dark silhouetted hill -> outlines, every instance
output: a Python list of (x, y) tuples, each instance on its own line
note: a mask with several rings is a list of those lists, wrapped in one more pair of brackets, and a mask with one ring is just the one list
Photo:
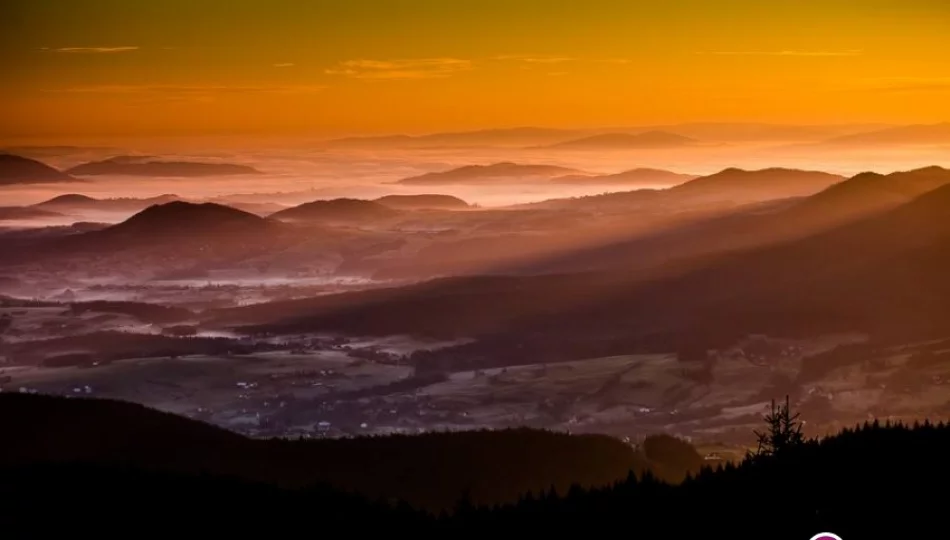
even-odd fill
[(359, 199), (341, 198), (329, 200), (320, 200), (306, 203), (274, 213), (270, 217), (276, 220), (284, 221), (329, 223), (338, 222), (346, 223), (371, 221), (392, 218), (400, 213), (396, 210), (378, 202)]
[(539, 181), (544, 182), (554, 177), (584, 173), (580, 171), (564, 167), (549, 165), (542, 165), (520, 164), (509, 162), (502, 162), (489, 165), (469, 165), (441, 172), (428, 173), (418, 176), (406, 178), (397, 182), (401, 184), (416, 185), (486, 184), (497, 183), (515, 183), (527, 181), (535, 182)]
[(123, 265), (136, 260), (143, 271), (158, 271), (164, 269), (192, 267), (238, 260), (280, 249), (293, 239), (293, 235), (278, 222), (226, 206), (210, 203), (173, 202), (151, 206), (120, 223), (89, 232), (52, 238), (48, 242), (35, 244), (21, 256), (27, 260), (64, 261), (72, 257), (95, 257), (102, 264), (107, 258)]
[[(529, 530), (539, 535), (582, 534), (594, 523), (606, 530), (617, 530), (629, 525), (635, 515), (637, 534), (653, 538), (730, 538), (750, 540), (766, 537), (781, 540), (812, 538), (822, 532), (831, 532), (843, 538), (890, 538), (926, 536), (934, 521), (922, 517), (940, 515), (940, 505), (926, 486), (939, 485), (950, 479), (942, 454), (950, 448), (950, 429), (945, 424), (885, 425), (873, 422), (818, 441), (809, 441), (780, 457), (749, 459), (742, 463), (708, 471), (676, 487), (665, 486), (649, 479), (632, 479), (604, 489), (587, 490), (577, 489), (551, 496), (526, 497), (516, 505), (502, 509), (466, 508), (445, 533), (485, 535), (501, 530)], [(884, 456), (900, 465), (881, 466)], [(881, 514), (868, 512), (873, 508), (881, 508)]]
[(746, 170), (735, 168), (730, 168), (711, 175), (700, 177), (667, 190), (670, 196), (684, 196), (731, 200), (735, 202), (750, 202), (812, 195), (842, 180), (841, 176), (822, 172), (775, 168), (758, 170)]
[(260, 171), (248, 166), (235, 164), (174, 161), (162, 161), (149, 157), (127, 156), (118, 156), (106, 160), (82, 164), (67, 170), (70, 174), (83, 176), (100, 175), (113, 175), (159, 177), (195, 177), (260, 174)]
[(79, 180), (66, 173), (62, 172), (39, 161), (10, 154), (0, 154), (0, 185), (40, 184), (51, 183), (78, 182)]
[(274, 223), (250, 213), (214, 203), (192, 203), (180, 201), (175, 201), (151, 206), (120, 223), (98, 233), (101, 237), (110, 236), (119, 237), (123, 236), (143, 240), (166, 236), (211, 235), (253, 233), (273, 227)]
[(521, 494), (554, 488), (565, 490), (574, 483), (590, 487), (603, 486), (624, 479), (630, 471), (644, 472), (645, 462), (630, 446), (609, 437), (596, 435), (577, 436), (523, 429), (304, 441), (253, 440), (203, 423), (129, 403), (95, 399), (73, 399), (0, 393), (0, 420), (5, 426), (8, 443), (0, 447), (0, 469), (32, 465), (73, 464), (108, 466), (186, 474), (212, 474), (296, 489), (324, 483), (373, 498), (400, 499), (430, 510), (450, 509), (466, 491), (474, 502), (490, 504), (516, 501)]
[(61, 205), (66, 206), (92, 204), (98, 202), (97, 199), (81, 194), (63, 194), (37, 204), (34, 206), (57, 206)]
[(450, 210), (455, 210), (466, 209), (470, 207), (468, 203), (461, 199), (450, 195), (432, 194), (419, 194), (417, 195), (389, 195), (376, 199), (374, 202), (396, 209), (405, 210), (431, 209)]
[(50, 209), (61, 212), (106, 211), (117, 212), (137, 212), (151, 206), (181, 200), (177, 195), (169, 194), (146, 198), (120, 198), (98, 199), (80, 194), (64, 194), (33, 205), (35, 208)]
[[(945, 424), (883, 425), (875, 421), (820, 440), (805, 441), (773, 456), (750, 457), (740, 463), (704, 470), (673, 487), (647, 474), (628, 474), (607, 483), (561, 482), (575, 474), (588, 479), (594, 470), (611, 477), (630, 461), (631, 449), (606, 437), (561, 435), (527, 430), (451, 433), (314, 441), (251, 440), (196, 422), (122, 402), (1, 394), (0, 419), (8, 436), (0, 447), (1, 498), (0, 517), (8, 534), (44, 537), (94, 525), (98, 535), (123, 535), (147, 523), (149, 533), (207, 529), (238, 536), (253, 531), (291, 535), (311, 525), (343, 527), (350, 532), (471, 537), (515, 531), (554, 536), (589, 532), (593, 524), (611, 531), (628, 529), (634, 515), (637, 534), (649, 537), (761, 539), (765, 529), (774, 540), (798, 540), (827, 530), (846, 538), (932, 537), (944, 506), (932, 489), (950, 481), (950, 469), (942, 465), (950, 448), (950, 429)], [(658, 437), (649, 451), (695, 459), (677, 442)], [(438, 517), (395, 504), (397, 498), (450, 511)], [(339, 481), (366, 496), (343, 495)], [(375, 492), (394, 505), (371, 505)]]
[(698, 144), (697, 140), (672, 133), (659, 131), (652, 131), (638, 134), (614, 133), (600, 134), (578, 139), (556, 143), (547, 147), (551, 149), (580, 150), (600, 150), (653, 149), (676, 148), (691, 146)]

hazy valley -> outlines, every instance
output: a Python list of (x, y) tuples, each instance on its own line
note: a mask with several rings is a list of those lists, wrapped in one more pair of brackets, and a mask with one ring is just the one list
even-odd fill
[[(767, 400), (788, 393), (808, 418), (807, 431), (821, 434), (863, 419), (940, 417), (949, 411), (943, 385), (950, 381), (950, 311), (947, 306), (950, 174), (936, 158), (944, 131), (920, 128), (922, 145), (875, 147), (867, 141), (888, 141), (890, 131), (856, 128), (711, 125), (632, 130), (619, 139), (610, 131), (503, 130), (418, 137), (338, 140), (314, 145), (313, 150), (225, 151), (196, 156), (71, 147), (25, 148), (0, 162), (4, 201), (0, 214), (0, 322), (2, 391), (121, 398), (196, 418), (253, 436), (300, 435), (308, 437), (517, 426), (609, 434), (637, 440), (655, 432), (686, 436), (702, 447), (741, 454)], [(821, 146), (864, 143), (865, 153), (824, 162)]]

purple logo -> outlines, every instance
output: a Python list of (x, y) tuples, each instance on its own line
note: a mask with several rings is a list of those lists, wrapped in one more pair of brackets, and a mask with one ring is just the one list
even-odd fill
[(824, 532), (825, 533), (820, 533), (812, 537), (810, 540), (843, 540), (840, 536), (832, 533)]

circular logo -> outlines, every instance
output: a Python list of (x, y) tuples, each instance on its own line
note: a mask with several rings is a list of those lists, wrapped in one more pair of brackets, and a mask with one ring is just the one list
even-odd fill
[(820, 533), (812, 537), (810, 540), (842, 540), (842, 538), (835, 534), (827, 532), (823, 532), (825, 533)]

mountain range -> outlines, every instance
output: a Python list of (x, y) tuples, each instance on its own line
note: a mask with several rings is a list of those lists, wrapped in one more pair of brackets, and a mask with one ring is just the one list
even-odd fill
[[(417, 334), (442, 337), (477, 336), (477, 342), (430, 355), (437, 361), (451, 361), (454, 367), (515, 364), (518, 358), (574, 359), (642, 351), (670, 351), (692, 341), (710, 349), (725, 346), (744, 335), (758, 333), (788, 337), (847, 332), (867, 332), (884, 339), (920, 339), (950, 331), (950, 306), (942, 300), (950, 296), (950, 220), (950, 183), (887, 209), (872, 210), (843, 223), (829, 215), (826, 223), (801, 236), (735, 246), (719, 240), (719, 250), (685, 252), (679, 261), (672, 250), (647, 273), (612, 264), (606, 270), (563, 272), (547, 275), (453, 277), (394, 289), (384, 289), (237, 309), (220, 315), (220, 321), (239, 320), (255, 331), (298, 332), (319, 328), (362, 335)], [(788, 206), (791, 215), (829, 197), (830, 190)], [(781, 212), (774, 218), (745, 218), (747, 227), (781, 222)], [(693, 246), (703, 243), (703, 227), (695, 227)], [(848, 189), (864, 188), (866, 179), (859, 176)], [(891, 176), (888, 181), (903, 184), (909, 173)], [(637, 259), (643, 250), (633, 249), (630, 260)], [(916, 175), (941, 173), (933, 169)], [(492, 298), (491, 303), (472, 300)]]
[(818, 142), (833, 138), (889, 129), (896, 126), (880, 124), (800, 125), (752, 123), (701, 122), (663, 125), (643, 126), (608, 127), (592, 129), (559, 129), (535, 127), (526, 127), (417, 135), (393, 135), (350, 137), (325, 141), (322, 146), (330, 148), (414, 148), (514, 147), (543, 147), (595, 136), (615, 134), (632, 135), (654, 132), (665, 132), (710, 143), (783, 142)]

